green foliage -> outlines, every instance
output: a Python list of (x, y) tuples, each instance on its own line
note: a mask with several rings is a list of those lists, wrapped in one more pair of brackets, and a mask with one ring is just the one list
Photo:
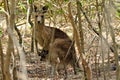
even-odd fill
[(3, 8), (4, 4), (2, 1), (0, 4), (0, 8), (2, 6)]
[(4, 9), (3, 7), (0, 7), (0, 14), (3, 13)]
[(70, 0), (65, 0), (63, 1), (68, 2)]
[(32, 4), (33, 0), (29, 0), (29, 3)]
[(2, 29), (0, 27), (0, 38), (2, 35)]
[(0, 4), (0, 13), (3, 12), (4, 7), (4, 3), (2, 1)]
[(63, 14), (64, 12), (64, 10), (63, 9), (59, 9), (55, 12), (58, 14)]
[(78, 3), (81, 7), (82, 5), (83, 4), (79, 1), (77, 1), (77, 5)]
[(120, 8), (118, 9), (117, 10), (117, 16), (120, 17)]
[(51, 2), (48, 2), (44, 4), (49, 7), (50, 10), (52, 7), (52, 3)]
[(19, 6), (22, 11), (23, 9), (23, 13), (24, 11), (26, 14), (27, 10), (25, 6), (25, 4), (23, 4), (20, 0), (18, 3), (18, 7)]

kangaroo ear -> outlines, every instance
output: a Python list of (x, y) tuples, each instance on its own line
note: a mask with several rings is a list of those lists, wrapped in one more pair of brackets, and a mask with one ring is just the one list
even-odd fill
[(37, 6), (34, 5), (33, 8), (34, 12), (37, 12)]
[(44, 14), (45, 13), (46, 13), (48, 9), (48, 6), (44, 6), (42, 9)]

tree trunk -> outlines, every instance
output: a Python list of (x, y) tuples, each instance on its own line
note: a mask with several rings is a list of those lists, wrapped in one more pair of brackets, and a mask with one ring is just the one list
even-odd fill
[[(12, 42), (13, 44), (11, 37), (10, 39), (10, 35), (8, 41), (9, 39), (8, 44), (6, 55), (6, 58), (4, 64), (4, 68), (5, 80), (11, 80), (11, 78), (9, 68), (10, 63), (11, 53), (13, 49), (13, 45)], [(9, 14), (9, 8), (8, 1), (6, 0), (4, 0), (4, 5), (5, 3), (4, 7), (5, 11), (6, 11), (8, 12), (6, 13)], [(7, 17), (6, 18), (7, 26), (10, 26), (10, 20), (7, 19), (9, 19), (8, 15), (5, 16)]]
[(73, 17), (71, 11), (71, 7), (70, 2), (68, 5), (69, 17), (71, 23), (73, 28), (75, 39), (75, 41), (77, 46), (78, 52), (80, 55), (81, 61), (82, 59), (82, 64), (86, 73), (85, 72), (86, 76), (85, 75), (86, 79), (87, 80), (91, 80), (91, 72), (87, 62), (86, 61), (83, 57), (83, 55), (80, 49), (81, 49), (81, 48), (79, 40), (79, 35), (80, 35), (77, 30), (76, 27), (76, 26), (74, 22)]
[[(11, 56), (12, 52), (14, 55), (14, 48), (13, 44), (16, 46), (20, 56), (20, 66), (21, 70), (24, 75), (22, 76), (20, 76), (22, 80), (27, 80), (28, 79), (27, 76), (27, 71), (25, 65), (26, 65), (25, 61), (25, 57), (23, 49), (19, 43), (19, 42), (15, 36), (14, 32), (13, 34), (14, 30), (13, 30), (15, 26), (15, 12), (14, 14), (15, 8), (15, 0), (10, 0), (9, 3), (10, 3), (9, 5), (7, 0), (4, 0), (5, 5), (5, 9), (7, 13), (5, 14), (7, 14), (6, 18), (7, 26), (7, 31), (9, 35), (8, 47), (7, 50), (5, 63), (4, 67), (5, 69), (4, 70), (5, 76), (5, 80), (9, 80), (13, 79), (16, 80), (16, 75), (14, 75), (15, 73), (15, 69), (16, 71), (15, 67), (12, 72), (13, 72), (10, 76), (10, 73), (9, 68)], [(13, 76), (14, 77), (11, 76), (12, 74)]]
[(1, 42), (1, 38), (0, 41), (0, 50), (1, 62), (2, 66), (1, 64), (2, 77), (2, 80), (5, 80), (4, 67), (4, 58), (2, 46)]
[(111, 24), (111, 18), (110, 14), (111, 16), (109, 9), (108, 11), (107, 6), (103, 7), (105, 8), (105, 13), (106, 13), (105, 17), (107, 21), (108, 26), (110, 31), (110, 35), (112, 40), (113, 46), (113, 50), (115, 59), (116, 69), (116, 80), (120, 80), (120, 69), (118, 55), (117, 46), (115, 38), (115, 34), (113, 28)]

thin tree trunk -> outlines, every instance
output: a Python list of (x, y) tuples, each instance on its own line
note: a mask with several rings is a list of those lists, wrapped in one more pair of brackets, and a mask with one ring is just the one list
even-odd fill
[[(103, 72), (104, 80), (106, 80), (105, 71), (105, 70), (104, 67), (105, 69), (104, 63), (105, 65), (104, 60), (104, 55), (105, 57), (103, 50), (103, 46), (105, 45), (103, 45), (102, 32), (102, 24), (100, 16), (100, 9), (102, 8), (99, 9), (99, 2), (100, 1), (96, 0), (96, 8), (97, 18), (97, 22), (99, 30), (100, 39), (101, 45), (100, 43), (101, 48), (101, 52), (100, 52), (102, 56), (102, 64)], [(100, 8), (101, 7), (103, 6), (100, 6)], [(101, 9), (101, 11), (102, 11), (102, 10)]]
[[(15, 25), (15, 15), (14, 15), (14, 10), (15, 10), (15, 0), (10, 0), (10, 3), (11, 5), (9, 5), (10, 6), (10, 14), (8, 15), (8, 28), (7, 31), (9, 35), (9, 38), (10, 40), (9, 41), (11, 41), (11, 42), (9, 42), (9, 44), (8, 44), (8, 52), (10, 50), (10, 52), (12, 52), (14, 50), (14, 47), (12, 45), (14, 44), (17, 47), (17, 50), (18, 50), (20, 57), (20, 67), (23, 74), (23, 76), (21, 76), (21, 78), (22, 80), (27, 80), (28, 79), (27, 72), (25, 65), (26, 65), (26, 62), (25, 62), (25, 55), (24, 54), (23, 48), (20, 45), (16, 37), (15, 37), (15, 35), (13, 34), (13, 30)], [(11, 55), (11, 53), (8, 54), (9, 56), (8, 56), (7, 60), (10, 59), (10, 55)], [(5, 80), (11, 80), (10, 78)], [(12, 50), (10, 50), (11, 49), (11, 46), (12, 46)], [(7, 68), (9, 68), (9, 64)], [(14, 77), (15, 80), (16, 76)], [(11, 43), (13, 41), (14, 43)], [(14, 71), (13, 72), (14, 73)], [(9, 77), (7, 76), (7, 77)], [(9, 49), (10, 48), (10, 49)], [(14, 54), (14, 53), (13, 53)], [(9, 61), (10, 61), (10, 60)], [(7, 62), (6, 62), (7, 63)], [(7, 64), (6, 64), (7, 65)], [(8, 69), (9, 70), (9, 69)], [(14, 69), (15, 70), (15, 69)], [(9, 72), (9, 71), (8, 71)]]
[(2, 76), (2, 80), (5, 80), (4, 67), (4, 59), (3, 50), (1, 42), (1, 38), (0, 41), (0, 50), (1, 62), (2, 65), (1, 66)]
[(105, 17), (107, 21), (107, 23), (109, 27), (110, 31), (110, 35), (112, 39), (113, 44), (113, 48), (115, 60), (116, 66), (116, 80), (120, 80), (120, 69), (118, 57), (117, 45), (115, 40), (115, 36), (112, 25), (110, 24), (111, 22), (111, 17), (110, 15), (109, 17), (110, 13), (107, 9), (107, 6), (103, 7), (105, 8), (105, 13), (106, 13)]
[[(81, 21), (81, 15), (80, 10), (79, 6), (80, 8), (79, 0), (76, 0), (77, 7), (78, 17), (78, 23), (79, 21), (78, 25), (79, 23), (79, 28), (80, 40), (81, 44), (80, 42), (81, 48), (80, 46), (81, 50), (81, 54), (85, 54), (84, 49), (84, 42), (83, 31)], [(88, 70), (85, 70), (85, 79), (86, 78), (89, 80), (91, 80), (92, 77), (91, 76), (92, 72), (91, 74), (90, 66)], [(84, 68), (85, 69), (85, 65), (83, 66)], [(88, 64), (87, 65), (88, 67)]]
[(27, 8), (28, 6), (27, 11), (27, 26), (29, 26), (30, 25), (33, 29), (32, 30), (31, 43), (31, 52), (34, 52), (34, 29), (33, 31), (34, 28), (33, 27), (34, 25), (31, 20), (31, 17), (33, 9), (33, 4), (34, 0), (29, 1), (31, 0), (27, 0)]
[[(8, 34), (9, 32), (9, 36), (8, 39), (9, 37), (8, 42), (8, 46), (6, 54), (6, 58), (4, 66), (4, 68), (5, 80), (13, 80), (11, 79), (17, 80), (16, 77), (17, 76), (12, 74), (14, 73), (15, 75), (16, 71), (16, 70), (13, 66), (13, 71), (11, 72), (14, 72), (10, 74), (10, 71), (9, 68), (10, 70), (9, 66), (11, 61), (10, 62), (11, 58), (11, 54), (14, 54), (14, 51), (13, 40), (15, 45), (15, 40), (14, 42), (15, 38), (14, 40), (12, 35), (11, 35), (13, 31), (15, 24), (15, 16), (14, 12), (15, 8), (15, 0), (10, 0), (9, 2), (6, 0), (4, 0), (5, 5), (3, 6), (5, 6), (5, 10), (7, 15), (6, 16), (7, 28)], [(24, 76), (24, 79), (22, 80), (26, 79), (24, 80), (27, 80)], [(21, 59), (24, 60), (26, 59)], [(25, 71), (24, 69), (23, 72)], [(11, 4), (8, 4), (9, 3)]]
[[(6, 58), (4, 64), (4, 68), (5, 80), (11, 80), (11, 77), (9, 69), (10, 61), (11, 54), (13, 47), (12, 41), (10, 37), (10, 35), (8, 41), (9, 39), (8, 44), (8, 46), (6, 54)], [(4, 5), (5, 3), (4, 8), (6, 12), (7, 10), (8, 15), (10, 12), (9, 13), (9, 8), (8, 1), (6, 0), (4, 0)], [(7, 26), (10, 26), (10, 23), (8, 19), (9, 19), (7, 14), (6, 17)], [(10, 17), (10, 16), (9, 15), (9, 17)]]
[(82, 64), (84, 68), (86, 73), (85, 73), (87, 78), (85, 79), (87, 80), (91, 80), (91, 72), (87, 62), (86, 61), (83, 57), (83, 55), (80, 49), (81, 49), (80, 43), (79, 40), (79, 34), (76, 28), (76, 26), (74, 22), (73, 17), (71, 11), (71, 3), (68, 4), (69, 18), (73, 28), (74, 34), (75, 38), (74, 36), (75, 40), (77, 46), (78, 52), (80, 55), (81, 61), (82, 59)]
[[(106, 29), (106, 39), (108, 43), (109, 39), (108, 35), (109, 37), (109, 30), (110, 32), (109, 28), (106, 17), (104, 16), (106, 15), (105, 10), (105, 2), (106, 1), (102, 0), (103, 4), (103, 18)], [(107, 48), (107, 52), (108, 56), (107, 54), (108, 58), (107, 69), (108, 76), (109, 78), (107, 79), (111, 79), (112, 77), (110, 74), (110, 50), (111, 49)]]

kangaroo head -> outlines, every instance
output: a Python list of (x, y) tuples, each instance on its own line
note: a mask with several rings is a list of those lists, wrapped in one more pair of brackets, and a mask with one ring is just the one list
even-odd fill
[(38, 24), (44, 24), (44, 15), (47, 11), (48, 10), (48, 6), (45, 6), (41, 8), (43, 9), (39, 9), (34, 5), (35, 18), (35, 20), (36, 20)]

